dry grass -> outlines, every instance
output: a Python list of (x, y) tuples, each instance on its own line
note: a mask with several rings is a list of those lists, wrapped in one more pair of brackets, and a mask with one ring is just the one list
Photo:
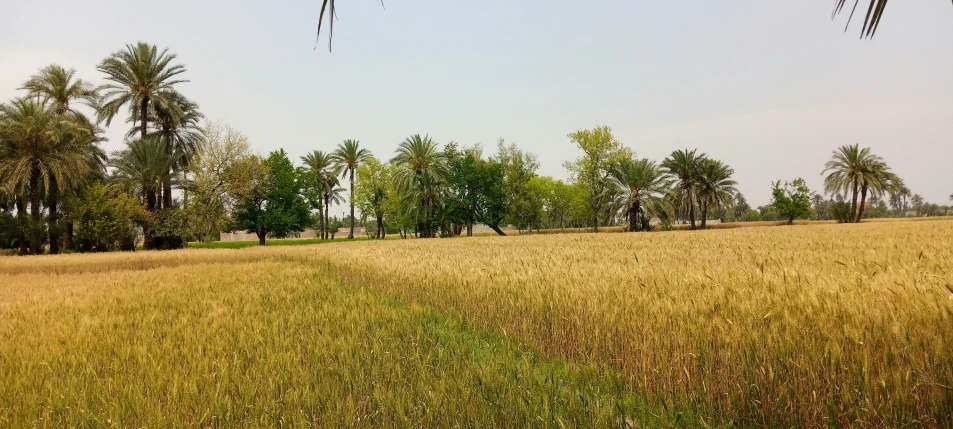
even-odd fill
[[(560, 425), (604, 426), (629, 421), (654, 427), (631, 394), (638, 391), (665, 422), (683, 410), (695, 423), (752, 427), (901, 426), (952, 427), (953, 419), (953, 221), (932, 221), (713, 230), (688, 233), (542, 235), (444, 240), (405, 240), (290, 247), (0, 259), (0, 379), (18, 381), (0, 388), (0, 422), (25, 422), (29, 416), (59, 416), (58, 422), (90, 421), (91, 415), (63, 413), (96, 410), (98, 419), (138, 423), (145, 416), (170, 416), (163, 422), (205, 426), (249, 420), (268, 427), (284, 415), (299, 423), (321, 415), (331, 427), (362, 415), (366, 425), (446, 425), (454, 419), (490, 426)], [(490, 401), (474, 382), (493, 378), (500, 399)], [(327, 272), (358, 290), (356, 299), (327, 279)], [(567, 387), (540, 382), (540, 377), (566, 377)], [(489, 370), (478, 356), (503, 355)], [(374, 357), (390, 351), (405, 365)], [(564, 402), (578, 392), (598, 400)], [(428, 330), (422, 320), (438, 319), (441, 328)], [(533, 419), (540, 409), (555, 410), (542, 419)], [(557, 360), (536, 360), (534, 350)], [(386, 305), (388, 297), (410, 304)], [(475, 351), (486, 341), (493, 351)], [(436, 335), (449, 329), (451, 341)], [(386, 390), (396, 397), (377, 400)]]

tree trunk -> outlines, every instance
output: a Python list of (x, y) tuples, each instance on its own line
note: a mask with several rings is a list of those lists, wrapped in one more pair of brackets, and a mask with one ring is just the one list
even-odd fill
[(329, 231), (330, 227), (329, 220), (329, 211), (330, 195), (325, 193), (324, 217), (323, 239), (327, 240), (331, 236)]
[[(144, 240), (143, 245), (144, 249), (148, 250), (154, 248), (154, 239), (152, 231), (152, 220), (148, 220), (144, 225), (143, 230), (143, 238)], [(146, 190), (146, 202), (147, 210), (151, 213), (155, 212), (157, 200), (156, 190), (151, 188)]]
[(65, 233), (64, 248), (69, 249), (73, 249), (74, 226), (73, 222), (65, 222)]
[(473, 222), (472, 220), (467, 222), (467, 237), (472, 237), (473, 235)]
[[(162, 192), (163, 201), (162, 208), (167, 209), (171, 209), (173, 204), (172, 201), (172, 187), (171, 178), (174, 173), (174, 168), (170, 165), (169, 169), (166, 176), (163, 180), (163, 194)], [(171, 158), (173, 154), (173, 149), (171, 139), (166, 136), (166, 154)]]
[(30, 181), (30, 202), (31, 206), (30, 245), (31, 254), (36, 255), (40, 254), (41, 240), (42, 235), (38, 234), (42, 220), (42, 212), (39, 187), (40, 177), (40, 169), (38, 164), (35, 162), (31, 172)]
[(633, 204), (630, 206), (628, 214), (629, 226), (629, 232), (635, 232), (640, 230), (639, 219), (638, 220), (640, 209), (640, 200), (635, 200)]
[(500, 236), (506, 236), (505, 232), (500, 229), (497, 225), (488, 224), (487, 226), (491, 228), (494, 231)]
[[(318, 230), (316, 234), (316, 238), (322, 239), (324, 238), (325, 222), (324, 212), (323, 208), (323, 204), (318, 207), (319, 215), (319, 223)], [(322, 204), (323, 202), (323, 195), (321, 198)]]
[(255, 232), (258, 237), (259, 239), (259, 245), (261, 246), (265, 246), (266, 244), (266, 239), (267, 231), (261, 230)]
[(59, 216), (57, 209), (59, 191), (55, 177), (51, 176), (49, 180), (48, 201), (48, 221), (49, 243), (49, 254), (58, 254), (60, 250), (59, 242), (60, 238), (59, 223), (58, 225)]
[(348, 239), (353, 239), (354, 237), (355, 222), (354, 211), (354, 169), (352, 166), (350, 169), (350, 190), (349, 194), (350, 206), (350, 228), (349, 232)]
[(701, 218), (700, 225), (701, 229), (705, 229), (707, 225), (708, 206), (706, 202), (702, 202), (701, 205)]
[(383, 213), (377, 213), (376, 218), (377, 219), (378, 237), (376, 238), (383, 239), (384, 239), (386, 234), (386, 230), (383, 221)]
[(852, 190), (852, 201), (850, 215), (849, 220), (855, 218), (857, 211), (857, 205), (858, 183), (855, 177)]
[(27, 244), (27, 230), (28, 226), (27, 213), (23, 196), (18, 193), (15, 197), (15, 204), (17, 211), (17, 215), (19, 226), (18, 237), (19, 251), (19, 255), (25, 255), (28, 253)]
[(140, 130), (141, 138), (145, 139), (147, 135), (148, 110), (149, 104), (149, 97), (144, 97), (141, 102), (140, 107)]
[(861, 199), (856, 218), (854, 223), (860, 223), (862, 218), (868, 189), (868, 185), (864, 185), (861, 190)]
[(695, 230), (697, 229), (696, 225), (695, 214), (695, 204), (693, 196), (690, 200), (689, 215), (691, 230)]

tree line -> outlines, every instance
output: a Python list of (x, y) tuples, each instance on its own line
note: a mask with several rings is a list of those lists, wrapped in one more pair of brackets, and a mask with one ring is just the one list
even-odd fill
[[(315, 150), (301, 157), (297, 166), (281, 148), (263, 157), (254, 153), (245, 135), (223, 123), (206, 120), (198, 105), (179, 91), (187, 69), (167, 50), (139, 41), (109, 55), (97, 67), (107, 83), (97, 87), (78, 77), (75, 70), (52, 64), (25, 80), (22, 96), (0, 105), (0, 248), (14, 248), (21, 254), (58, 253), (62, 250), (95, 251), (180, 248), (191, 241), (214, 241), (223, 230), (255, 232), (262, 245), (268, 237), (288, 237), (310, 228), (327, 240), (346, 225), (350, 239), (360, 225), (373, 239), (390, 235), (425, 238), (473, 235), (475, 225), (484, 225), (501, 236), (510, 225), (521, 233), (545, 229), (588, 228), (622, 225), (629, 231), (665, 230), (680, 222), (693, 229), (706, 228), (710, 219), (729, 221), (825, 219), (854, 223), (867, 216), (945, 215), (950, 208), (923, 202), (870, 149), (848, 144), (836, 150), (824, 170), (824, 194), (811, 193), (802, 179), (772, 183), (772, 204), (752, 209), (738, 190), (731, 166), (697, 150), (676, 150), (659, 162), (640, 157), (616, 140), (608, 126), (579, 130), (567, 136), (581, 150), (578, 158), (564, 165), (571, 177), (567, 182), (538, 174), (537, 156), (501, 139), (486, 154), (482, 145), (440, 144), (427, 135), (408, 135), (389, 156), (377, 158), (351, 138), (327, 150)], [(106, 154), (102, 147), (104, 130), (119, 116), (126, 117), (125, 148)], [(349, 215), (331, 216), (331, 207), (347, 203)]]

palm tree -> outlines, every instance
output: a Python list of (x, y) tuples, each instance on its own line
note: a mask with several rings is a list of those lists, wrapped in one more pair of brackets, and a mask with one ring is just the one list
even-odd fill
[(698, 196), (701, 209), (701, 228), (705, 229), (709, 209), (725, 209), (731, 207), (738, 192), (736, 188), (737, 182), (731, 178), (734, 170), (722, 162), (714, 159), (705, 159), (701, 164), (699, 171), (699, 183)]
[(428, 136), (421, 136), (417, 134), (407, 138), (399, 145), (395, 156), (390, 161), (396, 165), (395, 178), (397, 185), (408, 198), (412, 198), (416, 201), (420, 234), (422, 238), (435, 238), (435, 231), (432, 224), (432, 218), (442, 184), (448, 172), (446, 163), (442, 152), (437, 148), (437, 143)]
[[(114, 152), (108, 164), (114, 169), (111, 180), (121, 186), (126, 190), (139, 196), (145, 203), (147, 210), (154, 212), (157, 205), (157, 193), (169, 174), (170, 166), (173, 162), (165, 150), (165, 143), (155, 137), (130, 141), (126, 149)], [(150, 249), (154, 246), (151, 225), (147, 221), (143, 228), (144, 236), (144, 247)]]
[(924, 201), (923, 197), (919, 194), (913, 194), (911, 197), (911, 202), (914, 209), (917, 217), (921, 216), (921, 212), (923, 207)]
[(82, 183), (92, 169), (90, 153), (96, 141), (91, 129), (68, 119), (42, 103), (29, 98), (22, 98), (0, 107), (0, 143), (3, 147), (4, 156), (0, 160), (0, 175), (21, 194), (29, 193), (31, 216), (30, 253), (38, 255), (42, 241), (42, 222), (41, 191), (49, 195), (53, 186), (52, 192), (59, 192), (54, 186), (75, 186)]
[[(166, 152), (173, 160), (169, 174), (162, 187), (161, 208), (172, 209), (172, 187), (171, 178), (182, 169), (186, 167), (193, 156), (202, 134), (201, 122), (204, 118), (197, 104), (189, 100), (180, 93), (173, 91), (167, 97), (154, 103), (155, 119), (148, 125), (152, 131), (147, 136), (160, 138), (166, 145)], [(128, 121), (134, 123), (139, 122), (140, 113), (134, 110)], [(133, 139), (139, 130), (134, 127), (126, 135), (127, 139)]]
[(329, 219), (329, 207), (333, 204), (339, 204), (343, 203), (343, 198), (341, 195), (345, 190), (337, 185), (339, 185), (339, 181), (336, 175), (332, 175), (328, 178), (327, 185), (324, 190), (324, 219), (326, 219), (324, 226), (324, 239), (333, 238), (333, 233), (331, 233), (327, 220)]
[(359, 147), (359, 141), (349, 139), (338, 145), (337, 149), (331, 155), (336, 166), (343, 176), (348, 174), (350, 182), (350, 227), (348, 239), (354, 239), (354, 188), (355, 170), (371, 156), (370, 152)]
[(862, 173), (865, 167), (878, 159), (868, 148), (861, 149), (858, 144), (842, 146), (833, 152), (832, 159), (825, 164), (825, 168), (822, 174), (827, 174), (824, 179), (825, 192), (831, 194), (842, 193), (851, 195), (850, 220), (856, 219), (857, 207), (857, 198), (860, 190)]
[[(99, 101), (98, 91), (92, 84), (76, 77), (76, 71), (54, 64), (46, 67), (23, 84), (22, 88), (28, 92), (28, 96), (38, 98), (57, 114), (89, 128), (94, 136), (98, 136), (101, 132), (84, 114), (75, 109), (75, 104), (82, 104), (95, 109)], [(48, 197), (48, 224), (51, 255), (59, 252), (59, 214), (57, 210), (61, 192), (70, 192), (70, 188), (60, 189), (55, 176), (50, 178)], [(92, 145), (90, 149), (90, 161), (95, 170), (100, 171), (104, 168), (105, 155), (98, 146)], [(68, 224), (66, 229), (67, 233), (67, 246), (71, 241), (72, 225)], [(97, 137), (97, 141), (103, 140)]]
[(103, 101), (99, 110), (100, 119), (108, 126), (113, 118), (123, 106), (127, 106), (138, 115), (140, 126), (140, 137), (145, 138), (148, 133), (149, 111), (150, 107), (158, 104), (169, 105), (175, 93), (173, 86), (187, 80), (176, 80), (176, 76), (186, 71), (185, 66), (169, 64), (177, 57), (164, 49), (160, 52), (155, 45), (142, 42), (126, 45), (125, 49), (113, 53), (98, 66), (98, 70), (106, 74), (109, 82), (99, 88), (103, 95)]
[(54, 64), (44, 68), (38, 73), (32, 76), (20, 89), (26, 90), (29, 97), (39, 97), (42, 103), (46, 104), (58, 114), (68, 116), (79, 122), (89, 122), (87, 117), (75, 109), (75, 104), (79, 103), (95, 109), (99, 101), (98, 91), (91, 83), (77, 78), (75, 69), (67, 69)]
[(334, 189), (331, 181), (336, 179), (337, 174), (334, 168), (331, 155), (321, 151), (316, 150), (301, 157), (306, 172), (314, 176), (313, 178), (320, 184), (320, 194), (318, 200), (318, 208), (321, 220), (320, 225), (320, 238), (325, 239), (326, 237), (327, 216), (325, 198), (328, 194), (327, 189)]
[(640, 231), (642, 224), (641, 216), (650, 214), (661, 215), (668, 211), (663, 197), (672, 184), (666, 172), (654, 162), (648, 159), (638, 159), (626, 158), (613, 167), (610, 171), (610, 177), (621, 193), (621, 197), (629, 222), (629, 231)]
[(872, 156), (867, 162), (862, 169), (859, 176), (861, 199), (854, 223), (860, 223), (866, 203), (866, 198), (869, 192), (873, 198), (881, 196), (885, 193), (898, 187), (899, 178), (893, 173), (892, 173), (887, 165), (880, 157)]
[(676, 179), (675, 188), (676, 202), (679, 207), (687, 208), (692, 230), (696, 230), (695, 215), (695, 209), (700, 179), (700, 171), (702, 164), (707, 157), (704, 153), (698, 155), (697, 150), (690, 150), (674, 150), (669, 157), (664, 160), (661, 165), (667, 173)]

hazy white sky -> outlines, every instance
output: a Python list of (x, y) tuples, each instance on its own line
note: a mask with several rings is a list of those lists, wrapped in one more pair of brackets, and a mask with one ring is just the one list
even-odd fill
[[(83, 78), (102, 83), (95, 65), (125, 44), (140, 40), (170, 48), (189, 69), (181, 91), (198, 102), (209, 118), (222, 119), (246, 133), (260, 153), (283, 147), (296, 159), (312, 149), (329, 150), (345, 138), (357, 138), (380, 158), (389, 159), (396, 145), (410, 133), (428, 133), (440, 142), (493, 145), (500, 136), (538, 155), (542, 174), (566, 178), (562, 163), (579, 155), (566, 135), (577, 129), (609, 124), (619, 140), (642, 156), (659, 160), (676, 148), (697, 148), (734, 166), (741, 190), (754, 206), (770, 202), (769, 181), (803, 176), (815, 190), (820, 190), (822, 166), (836, 146), (853, 143), (871, 146), (927, 201), (945, 203), (953, 188), (953, 8), (947, 0), (908, 0), (891, 2), (874, 40), (858, 41), (859, 20), (844, 34), (845, 15), (830, 21), (831, 0), (773, 1), (509, 1), (385, 0), (385, 10), (377, 0), (339, 0), (333, 53), (328, 53), (326, 34), (313, 51), (319, 1), (171, 0), (160, 2), (4, 0), (0, 15), (0, 100), (12, 99), (26, 77), (52, 62), (77, 69)], [(108, 150), (120, 148), (125, 126), (118, 120), (109, 131)]]

